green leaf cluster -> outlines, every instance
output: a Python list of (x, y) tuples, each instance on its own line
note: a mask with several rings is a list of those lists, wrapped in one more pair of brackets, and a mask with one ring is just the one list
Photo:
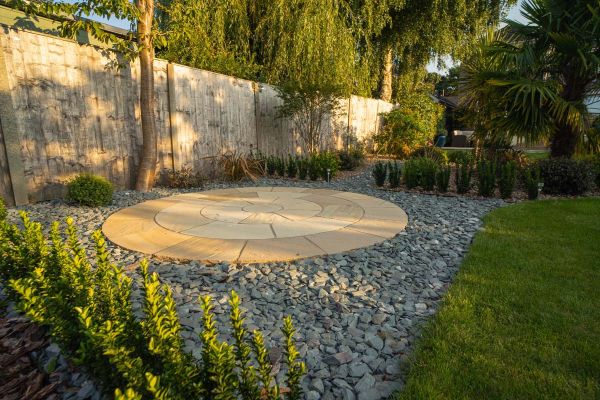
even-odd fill
[(435, 136), (438, 123), (443, 117), (444, 110), (442, 106), (436, 103), (431, 99), (430, 95), (424, 92), (415, 92), (401, 100), (396, 108), (388, 113), (383, 114), (384, 124), (384, 128), (373, 137), (378, 153), (382, 154), (391, 155), (402, 158), (406, 158), (416, 149), (424, 146)]
[(210, 297), (202, 297), (200, 301), (203, 311), (201, 338), (202, 344), (202, 360), (198, 361), (184, 351), (178, 314), (171, 290), (168, 285), (161, 283), (158, 274), (149, 272), (147, 261), (140, 262), (142, 315), (136, 314), (132, 301), (133, 281), (116, 265), (110, 261), (105, 240), (99, 230), (92, 235), (95, 250), (93, 259), (89, 258), (78, 236), (73, 220), (69, 217), (63, 230), (55, 222), (46, 238), (40, 224), (29, 219), (25, 213), (21, 213), (21, 226), (0, 220), (0, 277), (21, 310), (34, 321), (47, 327), (53, 338), (72, 360), (82, 365), (100, 382), (107, 393), (114, 388), (116, 399), (274, 399), (300, 399), (302, 392), (299, 382), (306, 369), (298, 357), (293, 338), (295, 332), (289, 317), (284, 320), (283, 329), (287, 370), (287, 395), (271, 377), (272, 368), (262, 334), (256, 330), (251, 337), (246, 330), (238, 296), (232, 291), (230, 318), (234, 340), (234, 345), (219, 341)]
[(76, 177), (67, 184), (68, 193), (67, 198), (72, 201), (79, 203), (79, 204), (93, 207), (98, 206), (107, 206), (112, 202), (113, 190), (113, 185), (106, 179), (100, 176), (89, 174), (81, 174)]

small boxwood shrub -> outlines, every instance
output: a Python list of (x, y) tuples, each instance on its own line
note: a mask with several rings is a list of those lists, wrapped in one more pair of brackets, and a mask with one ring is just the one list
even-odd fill
[(297, 158), (293, 157), (291, 155), (288, 157), (287, 168), (286, 166), (287, 172), (287, 176), (290, 178), (295, 178), (297, 173), (298, 167), (298, 162)]
[(420, 184), (425, 190), (429, 191), (433, 191), (435, 187), (436, 181), (436, 176), (439, 164), (435, 159), (422, 157), (424, 158), (418, 159), (418, 166), (420, 170)]
[(372, 173), (375, 180), (376, 185), (379, 187), (383, 187), (385, 183), (387, 176), (387, 164), (383, 162), (379, 161), (374, 166)]
[(318, 159), (315, 157), (310, 157), (308, 160), (307, 171), (309, 178), (314, 181), (318, 180), (321, 174), (321, 166)]
[(444, 193), (448, 191), (450, 180), (451, 172), (451, 168), (448, 166), (440, 166), (437, 172), (436, 179), (436, 187), (439, 192)]
[(106, 206), (111, 203), (113, 194), (113, 186), (109, 181), (102, 177), (91, 174), (81, 174), (68, 183), (68, 193), (67, 198), (82, 205), (94, 207), (99, 206)]
[(301, 180), (306, 180), (308, 174), (309, 164), (308, 160), (305, 158), (300, 158), (297, 160), (298, 178)]
[(539, 185), (541, 182), (540, 169), (536, 165), (532, 167), (526, 168), (523, 172), (523, 184), (527, 192), (529, 200), (536, 200), (539, 195)]
[(478, 193), (480, 196), (489, 197), (493, 196), (496, 184), (496, 165), (494, 161), (483, 160), (478, 163), (477, 167), (478, 181)]
[(388, 177), (390, 188), (397, 188), (400, 186), (401, 174), (401, 169), (399, 164), (395, 161), (393, 163), (389, 162), (388, 163), (388, 169), (389, 173)]
[(516, 178), (516, 161), (509, 161), (502, 165), (501, 168), (500, 177), (498, 183), (500, 194), (503, 199), (511, 198), (514, 189)]
[(325, 151), (312, 156), (316, 159), (319, 166), (320, 175), (323, 180), (327, 180), (329, 169), (329, 177), (332, 178), (336, 175), (340, 168), (339, 160), (337, 154), (329, 151)]
[(455, 178), (457, 189), (457, 193), (464, 194), (468, 192), (471, 188), (471, 181), (473, 170), (471, 164), (467, 162), (467, 163), (458, 164), (456, 170), (455, 174)]
[(360, 166), (364, 158), (364, 154), (361, 148), (357, 147), (347, 150), (342, 150), (337, 153), (340, 163), (340, 170), (353, 170)]
[(274, 156), (270, 155), (272, 156), (267, 157), (265, 161), (266, 167), (266, 171), (269, 176), (274, 176), (276, 172), (278, 163), (278, 158)]
[(286, 164), (285, 159), (277, 157), (276, 160), (275, 167), (277, 176), (284, 177), (286, 172)]
[(540, 160), (537, 164), (540, 170), (540, 174), (544, 184), (543, 192), (550, 194), (571, 195), (582, 194), (589, 190), (593, 187), (594, 175), (592, 166), (589, 162), (563, 158)]
[(405, 162), (404, 167), (404, 180), (407, 188), (411, 189), (419, 186), (420, 182), (420, 175), (421, 171), (420, 170), (419, 159), (410, 159)]

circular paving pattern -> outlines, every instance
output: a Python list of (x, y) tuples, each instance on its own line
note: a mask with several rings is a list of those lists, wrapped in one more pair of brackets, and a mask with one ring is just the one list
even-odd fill
[(341, 252), (371, 245), (393, 237), (405, 228), (407, 221), (406, 213), (393, 203), (361, 194), (322, 189), (283, 187), (250, 187), (244, 188), (216, 190), (178, 195), (161, 199), (148, 201), (121, 210), (111, 215), (104, 224), (102, 230), (109, 240), (122, 247), (147, 254), (178, 259), (239, 262), (255, 262), (280, 261)]

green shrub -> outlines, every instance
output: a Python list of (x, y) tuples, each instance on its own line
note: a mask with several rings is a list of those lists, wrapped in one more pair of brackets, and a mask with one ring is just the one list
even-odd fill
[(433, 159), (421, 157), (423, 158), (410, 159), (405, 162), (404, 175), (405, 183), (409, 189), (414, 187), (421, 186), (426, 190), (430, 191), (434, 190), (436, 181), (436, 174), (438, 167), (438, 163)]
[[(600, 153), (597, 154), (587, 155), (580, 158), (579, 157), (580, 161), (584, 161), (589, 163), (591, 167), (593, 178), (594, 176), (594, 182), (597, 188), (600, 188)], [(598, 118), (598, 123), (600, 123), (600, 118)], [(600, 133), (600, 127), (598, 131)]]
[(300, 180), (306, 180), (308, 173), (309, 163), (307, 159), (305, 158), (299, 158), (297, 162), (298, 172), (298, 176)]
[(471, 188), (472, 168), (471, 163), (464, 163), (462, 164), (458, 164), (456, 168), (455, 178), (457, 189), (457, 193), (462, 194), (468, 193)]
[(536, 166), (527, 168), (523, 172), (523, 183), (527, 191), (529, 201), (530, 200), (535, 200), (538, 198), (540, 190), (539, 191), (539, 186), (541, 182), (541, 176), (539, 167)]
[(444, 164), (448, 162), (448, 155), (445, 151), (438, 147), (430, 146), (424, 146), (415, 150), (411, 153), (410, 158), (426, 158), (431, 159), (435, 161), (440, 164)]
[(435, 103), (428, 94), (422, 91), (414, 91), (398, 99), (398, 108), (383, 114), (384, 126), (373, 138), (380, 154), (394, 155), (406, 159), (416, 148), (425, 146), (435, 133), (439, 122), (443, 117), (444, 107)]
[(68, 199), (82, 205), (94, 207), (99, 206), (106, 206), (110, 204), (112, 200), (113, 190), (113, 186), (109, 181), (102, 177), (86, 173), (78, 176), (68, 183)]
[(447, 166), (439, 166), (436, 176), (436, 187), (438, 191), (442, 193), (447, 193), (450, 181), (451, 172), (451, 168)]
[(503, 199), (511, 198), (514, 189), (516, 178), (516, 161), (509, 161), (502, 165), (501, 168), (500, 178), (498, 182), (500, 194)]
[(457, 151), (452, 151), (448, 153), (448, 161), (453, 164), (458, 165), (470, 164), (474, 161), (474, 157), (472, 152), (470, 151), (464, 150), (461, 150)]
[[(149, 274), (146, 261), (140, 262), (142, 309), (142, 316), (135, 316), (131, 298), (133, 283), (118, 266), (110, 262), (104, 239), (100, 231), (94, 232), (95, 260), (89, 260), (76, 232), (72, 219), (68, 219), (65, 232), (61, 232), (57, 223), (53, 224), (48, 238), (43, 236), (41, 224), (30, 221), (22, 212), (22, 230), (16, 225), (0, 224), (0, 274), (3, 283), (21, 310), (35, 322), (47, 326), (52, 337), (72, 360), (84, 366), (91, 376), (99, 380), (107, 392), (114, 387), (115, 398), (198, 399), (241, 399), (278, 398), (279, 387), (272, 377), (272, 369), (262, 334), (256, 330), (251, 336), (244, 326), (244, 317), (237, 294), (233, 291), (230, 298), (230, 317), (234, 344), (218, 341), (211, 297), (201, 297), (203, 327), (200, 336), (203, 344), (200, 363), (184, 351), (179, 319), (172, 293), (168, 285), (161, 283), (157, 273)], [(284, 361), (287, 367), (288, 399), (299, 399), (302, 393), (299, 383), (305, 371), (305, 365), (298, 361), (298, 353), (293, 343), (294, 329), (288, 316), (283, 323)]]
[(321, 166), (319, 161), (320, 160), (315, 157), (311, 157), (308, 159), (307, 166), (307, 170), (309, 178), (314, 181), (318, 180), (321, 175)]
[(337, 154), (340, 162), (340, 170), (354, 170), (361, 165), (364, 158), (364, 153), (361, 147), (353, 147), (352, 149), (339, 151)]
[(276, 172), (278, 163), (278, 158), (274, 156), (270, 156), (266, 158), (266, 171), (269, 176), (274, 176)]
[(379, 161), (374, 165), (373, 169), (372, 174), (375, 180), (376, 185), (379, 187), (383, 187), (385, 183), (387, 176), (387, 164)]
[(571, 195), (576, 195), (584, 193), (592, 188), (594, 180), (594, 174), (592, 165), (588, 162), (562, 158), (554, 159), (540, 160), (537, 164), (540, 169), (541, 178), (544, 183), (543, 191), (548, 194)]
[(281, 177), (285, 177), (286, 168), (286, 164), (285, 159), (277, 157), (275, 162), (276, 174)]
[(406, 161), (404, 165), (404, 180), (407, 188), (411, 189), (419, 186), (421, 178), (420, 175), (421, 171), (420, 170), (419, 159), (412, 159)]
[(4, 222), (6, 219), (7, 215), (7, 211), (4, 200), (1, 197), (0, 199), (0, 223)]
[(287, 167), (287, 176), (290, 178), (295, 178), (297, 173), (298, 167), (298, 159), (290, 155), (288, 158)]
[(198, 188), (203, 186), (203, 177), (199, 172), (195, 172), (192, 168), (187, 167), (183, 167), (179, 170), (168, 170), (167, 183), (168, 187), (175, 188), (181, 188), (185, 189), (192, 188)]
[(332, 178), (336, 175), (339, 170), (339, 160), (336, 153), (325, 151), (317, 154), (313, 156), (317, 161), (320, 168), (320, 175), (323, 180), (327, 180), (328, 176), (328, 169), (329, 171), (329, 177)]
[(477, 167), (478, 177), (478, 193), (480, 196), (489, 197), (493, 196), (496, 184), (496, 164), (492, 161), (483, 160), (478, 163)]
[(393, 163), (389, 162), (388, 163), (389, 176), (388, 177), (390, 188), (396, 188), (400, 186), (401, 174), (401, 170), (400, 165), (396, 162), (394, 161)]
[(436, 175), (438, 167), (438, 163), (434, 160), (429, 158), (421, 158), (417, 159), (420, 170), (420, 184), (425, 190), (429, 191), (433, 191), (435, 187), (436, 181)]

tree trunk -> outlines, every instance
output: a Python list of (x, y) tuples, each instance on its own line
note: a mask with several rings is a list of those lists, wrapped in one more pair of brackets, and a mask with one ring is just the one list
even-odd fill
[(141, 14), (138, 23), (138, 44), (141, 48), (139, 57), (141, 73), (140, 76), (140, 101), (141, 117), (142, 139), (143, 139), (140, 163), (135, 188), (139, 191), (145, 192), (151, 190), (153, 186), (157, 163), (157, 137), (155, 125), (154, 104), (154, 78), (153, 71), (154, 49), (153, 42), (151, 34), (154, 10), (154, 0), (136, 0), (136, 4), (139, 9)]
[(391, 103), (392, 95), (392, 88), (393, 66), (393, 53), (392, 46), (387, 46), (384, 53), (383, 66), (383, 71), (380, 92), (380, 99)]
[[(582, 134), (581, 130), (574, 126), (566, 120), (559, 120), (556, 124), (556, 130), (554, 134), (551, 138), (551, 158), (562, 157), (571, 158), (575, 153), (580, 136)], [(585, 87), (592, 82), (579, 77), (577, 72), (568, 66), (563, 72), (563, 75), (565, 83), (564, 88), (561, 94), (562, 99), (573, 104), (582, 103), (585, 98)]]
[(566, 123), (560, 123), (551, 139), (551, 157), (553, 158), (562, 157), (571, 158), (575, 152), (578, 140), (578, 134), (570, 124)]

